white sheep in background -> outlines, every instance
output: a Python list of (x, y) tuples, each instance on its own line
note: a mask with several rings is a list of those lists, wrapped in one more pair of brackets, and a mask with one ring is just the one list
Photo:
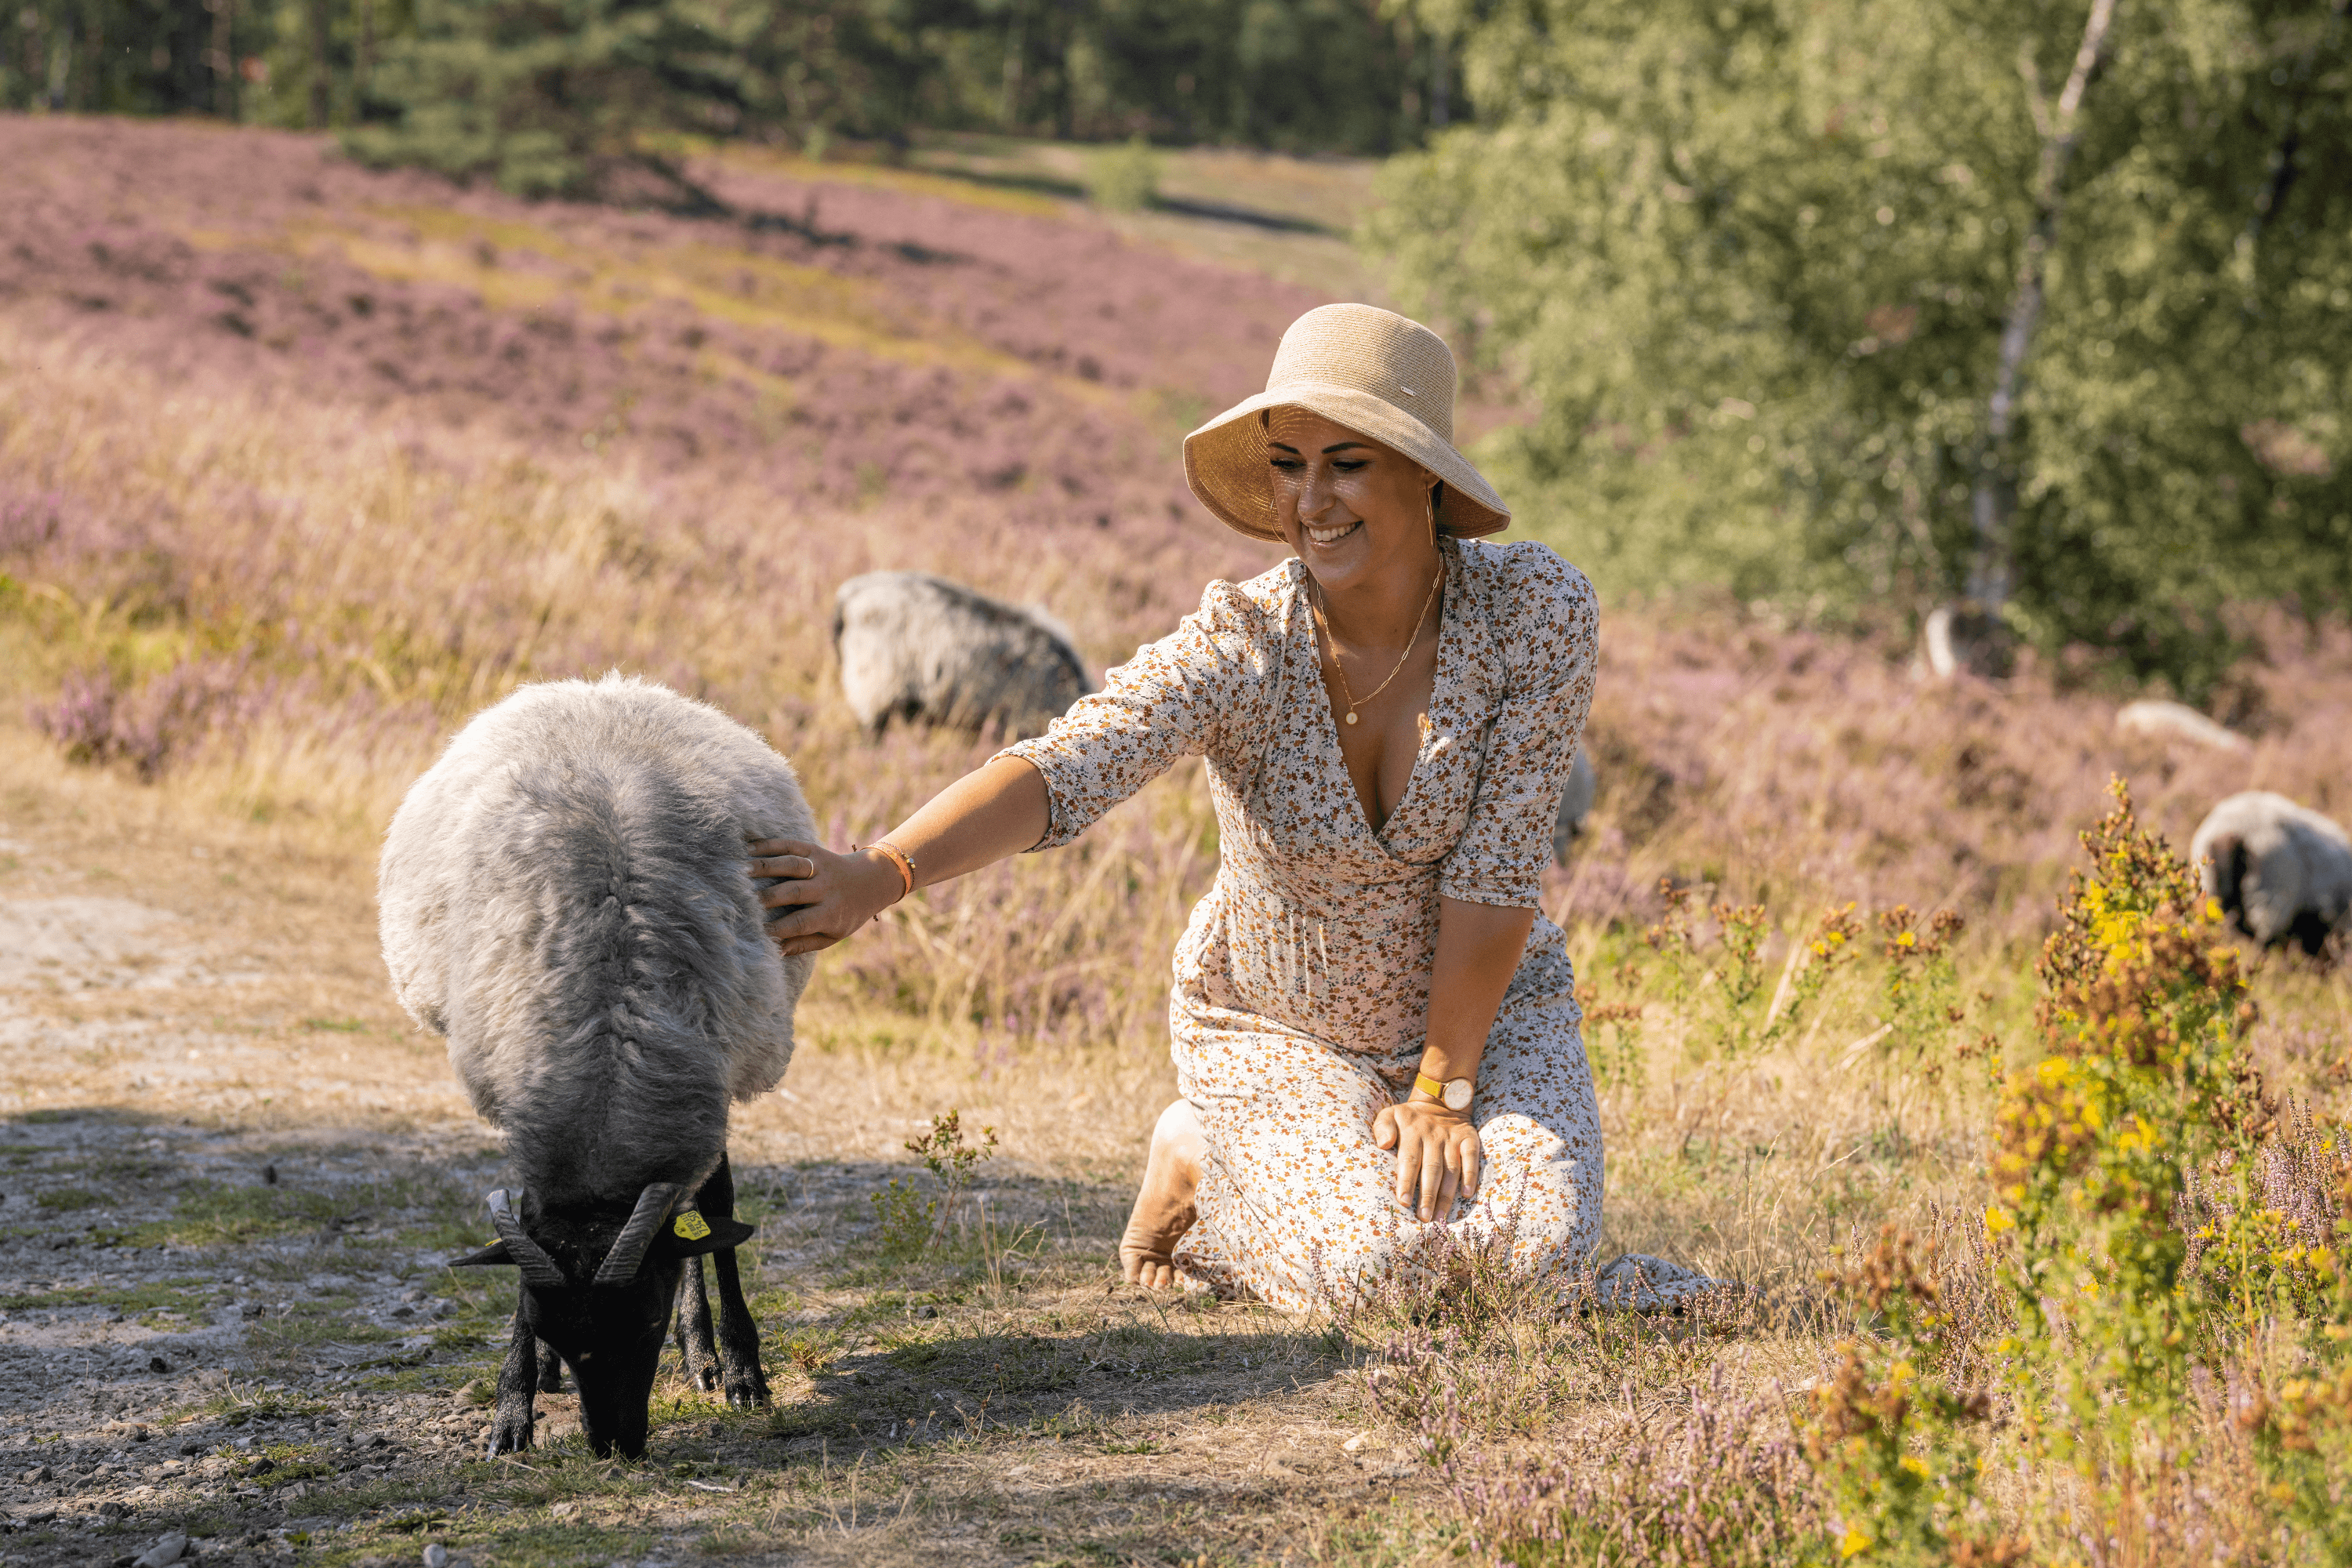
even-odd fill
[(2249, 791), (2229, 796), (2216, 805), (2195, 832), (2190, 860), (2200, 868), (2206, 894), (2218, 900), (2240, 930), (2267, 946), (2295, 941), (2309, 954), (2318, 955), (2332, 931), (2344, 927), (2352, 906), (2352, 844), (2343, 828), (2326, 817), (2274, 793)]
[(1038, 607), (1008, 605), (947, 579), (913, 572), (886, 572), (853, 577), (838, 588), (832, 632), (845, 693), (859, 721), (877, 735), (892, 719), (973, 730), (996, 722), (1016, 736), (1034, 735), (1094, 687), (1066, 630)]
[(2143, 700), (2126, 704), (2116, 715), (2115, 727), (2119, 734), (2141, 736), (2160, 741), (2183, 740), (2219, 750), (2242, 752), (2251, 749), (2249, 741), (2199, 711), (2181, 703), (2167, 700)]
[[(502, 1130), (522, 1191), (489, 1194), (498, 1244), (460, 1262), (518, 1265), (523, 1281), (490, 1440), (492, 1453), (530, 1446), (533, 1385), (551, 1390), (567, 1364), (580, 1387), (583, 1425), (595, 1452), (643, 1453), (653, 1376), (682, 1275), (690, 1265), (688, 1370), (709, 1387), (721, 1372), (730, 1404), (766, 1403), (755, 1325), (743, 1300), (731, 1249), (751, 1232), (735, 1221), (726, 1145), (730, 1104), (772, 1089), (792, 1057), (793, 1012), (814, 961), (782, 957), (767, 934), (747, 863), (750, 840), (816, 836), (793, 767), (749, 729), (663, 687), (616, 675), (528, 686), (472, 720), (409, 792), (390, 827), (380, 869), (380, 936), (396, 994), (419, 1025), (447, 1037), (450, 1059), (479, 1114)], [(714, 1252), (721, 1315), (714, 1347), (698, 1257)]]

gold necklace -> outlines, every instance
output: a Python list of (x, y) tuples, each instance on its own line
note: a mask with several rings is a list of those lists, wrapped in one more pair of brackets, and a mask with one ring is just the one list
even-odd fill
[(1331, 651), (1331, 659), (1349, 708), (1344, 720), (1350, 727), (1359, 723), (1357, 708), (1375, 698), (1398, 677), (1417, 642), (1420, 630), (1425, 621), (1445, 575), (1443, 560), (1404, 649), (1387, 678), (1362, 699), (1355, 699), (1349, 688), (1338, 647), (1320, 602), (1322, 595), (1319, 583), (1313, 583), (1314, 593), (1310, 599), (1310, 609)]

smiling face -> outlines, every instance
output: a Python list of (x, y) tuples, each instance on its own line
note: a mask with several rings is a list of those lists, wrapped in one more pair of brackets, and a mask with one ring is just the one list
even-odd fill
[(1339, 594), (1393, 573), (1426, 583), (1433, 552), (1428, 506), (1433, 477), (1417, 462), (1305, 409), (1284, 407), (1272, 410), (1267, 426), (1274, 507), (1282, 533), (1327, 592)]

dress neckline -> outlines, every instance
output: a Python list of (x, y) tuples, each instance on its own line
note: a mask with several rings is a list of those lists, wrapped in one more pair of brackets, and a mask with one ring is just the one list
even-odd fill
[(1388, 838), (1418, 803), (1423, 776), (1437, 747), (1453, 742), (1452, 732), (1440, 717), (1459, 678), (1462, 630), (1460, 556), (1450, 539), (1440, 544), (1440, 558), (1446, 580), (1439, 596), (1436, 657), (1430, 698), (1423, 712), (1419, 742), (1403, 790), (1380, 826), (1376, 829), (1347, 769), (1331, 700), (1320, 676), (1320, 643), (1308, 595), (1305, 563), (1297, 561), (1294, 579), (1297, 604), (1306, 610), (1307, 646), (1304, 655), (1318, 702), (1317, 735), (1328, 768), (1333, 773), (1355, 827), (1384, 853), (1393, 854)]

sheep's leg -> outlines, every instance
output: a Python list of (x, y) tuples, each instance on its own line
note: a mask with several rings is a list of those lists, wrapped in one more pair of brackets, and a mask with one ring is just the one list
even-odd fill
[(720, 1387), (720, 1371), (714, 1342), (712, 1321), (700, 1257), (686, 1258), (677, 1297), (676, 1335), (687, 1380), (703, 1392), (715, 1392)]
[(759, 1331), (741, 1289), (734, 1249), (729, 1248), (712, 1255), (719, 1292), (718, 1347), (728, 1404), (741, 1408), (766, 1406), (772, 1400), (760, 1362)]
[(487, 1455), (493, 1457), (505, 1452), (521, 1452), (533, 1447), (536, 1337), (518, 1310), (509, 1349), (498, 1376), (495, 1412), (488, 1440)]
[[(711, 1254), (719, 1297), (717, 1350), (727, 1403), (741, 1409), (769, 1405), (770, 1395), (761, 1365), (758, 1327), (743, 1294), (735, 1251), (730, 1247)], [(732, 1219), (734, 1213), (734, 1192), (729, 1161), (724, 1156), (698, 1195), (698, 1205), (705, 1215)]]
[(562, 1363), (560, 1354), (552, 1345), (541, 1341), (537, 1344), (537, 1392), (552, 1394), (562, 1390)]

